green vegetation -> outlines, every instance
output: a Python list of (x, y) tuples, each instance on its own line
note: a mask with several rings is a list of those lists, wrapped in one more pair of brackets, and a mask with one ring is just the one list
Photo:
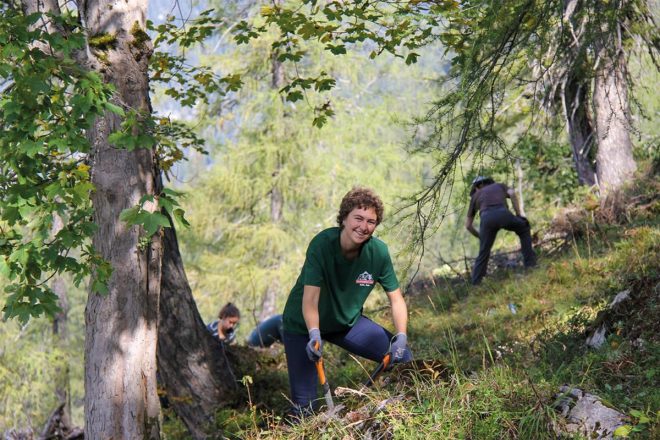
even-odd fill
[[(289, 383), (281, 345), (263, 352), (235, 346), (228, 353), (243, 398), (225, 402), (214, 423), (216, 430), (231, 438), (555, 438), (551, 425), (560, 422), (551, 404), (562, 383), (583, 388), (631, 417), (619, 433), (637, 438), (660, 438), (659, 344), (659, 154), (657, 39), (650, 15), (658, 1), (592, 2), (569, 13), (572, 2), (517, 0), (503, 7), (496, 2), (325, 2), (258, 4), (226, 1), (188, 21), (168, 14), (164, 23), (129, 26), (134, 50), (153, 40), (149, 77), (158, 113), (129, 107), (105, 81), (113, 69), (91, 72), (74, 55), (89, 47), (105, 65), (121, 34), (87, 32), (77, 10), (51, 16), (24, 15), (13, 1), (1, 6), (0, 39), (0, 286), (5, 294), (0, 332), (0, 433), (10, 428), (40, 430), (67, 390), (74, 425), (83, 426), (84, 287), (103, 294), (113, 269), (90, 243), (98, 228), (90, 199), (94, 169), (92, 133), (104, 132), (115, 147), (131, 150), (153, 146), (158, 167), (177, 189), (143, 197), (113, 222), (113, 230), (138, 225), (144, 229), (136, 250), (147, 252), (152, 236), (175, 220), (189, 281), (202, 317), (209, 322), (226, 301), (236, 302), (244, 313), (238, 341), (243, 340), (268, 302), (279, 311), (302, 263), (306, 244), (316, 232), (335, 223), (336, 206), (343, 193), (355, 184), (373, 187), (387, 203), (386, 221), (377, 232), (391, 247), (402, 284), (415, 273), (428, 285), (409, 290), (410, 341), (418, 361), (413, 368), (396, 368), (367, 392), (359, 388), (374, 366), (331, 346), (325, 353), (328, 377), (342, 406), (341, 419), (319, 415), (293, 427), (284, 423)], [(565, 113), (593, 115), (593, 91), (571, 97), (570, 86), (590, 89), (610, 54), (597, 52), (614, 35), (626, 54), (625, 79), (631, 92), (634, 157), (645, 173), (618, 203), (603, 204), (593, 187), (579, 186)], [(468, 184), (475, 173), (490, 175), (522, 192), (533, 230), (543, 244), (541, 266), (534, 271), (500, 270), (475, 289), (461, 279), (432, 277), (462, 275), (479, 244), (463, 231)], [(170, 408), (164, 408), (164, 438), (189, 439), (189, 432)], [(367, 313), (389, 328), (384, 298), (378, 291), (367, 302)], [(585, 349), (585, 337), (605, 321), (611, 328), (603, 348)], [(568, 40), (580, 19), (588, 31), (572, 50)], [(495, 251), (515, 249), (514, 234), (500, 234)], [(631, 292), (627, 305), (611, 310), (607, 304), (621, 291)], [(113, 134), (97, 122), (110, 113), (120, 121)], [(55, 332), (53, 320), (68, 311), (68, 332)], [(67, 278), (64, 296), (51, 285), (59, 276)], [(596, 148), (587, 148), (583, 159), (593, 166)], [(164, 211), (149, 211), (156, 198)], [(577, 105), (570, 112), (563, 99)], [(612, 122), (629, 118), (611, 114)], [(622, 26), (624, 37), (611, 30)]]
[[(263, 299), (269, 291), (275, 293), (276, 310), (280, 310), (303, 262), (306, 245), (316, 232), (336, 224), (335, 211), (343, 194), (355, 184), (373, 187), (387, 203), (385, 224), (378, 231), (397, 254), (406, 246), (404, 240), (387, 238), (407, 235), (403, 227), (393, 227), (397, 201), (421, 186), (427, 162), (423, 156), (411, 157), (402, 147), (408, 136), (407, 127), (397, 119), (416, 110), (418, 104), (428, 98), (428, 89), (438, 75), (434, 63), (407, 66), (399, 59), (383, 57), (372, 61), (368, 59), (369, 49), (356, 44), (355, 52), (340, 59), (326, 53), (313, 43), (306, 44), (306, 49), (314, 62), (293, 68), (272, 60), (271, 35), (239, 46), (225, 41), (223, 53), (202, 53), (204, 63), (214, 67), (218, 76), (225, 70), (240, 72), (244, 85), (236, 95), (237, 105), (221, 112), (213, 104), (198, 107), (203, 134), (207, 139), (208, 157), (193, 154), (191, 161), (178, 169), (180, 178), (190, 182), (180, 188), (189, 194), (184, 206), (192, 227), (180, 233), (186, 268), (200, 312), (206, 321), (212, 319), (223, 304), (229, 301), (236, 302), (245, 315), (239, 336), (246, 336), (261, 312)], [(320, 128), (312, 126), (308, 117), (312, 108), (323, 103), (314, 92), (294, 104), (283, 100), (279, 88), (263, 78), (273, 79), (272, 69), (281, 68), (283, 77), (291, 77), (298, 73), (319, 75), (321, 70), (334, 76), (341, 87), (331, 92), (335, 115)], [(403, 255), (396, 264), (402, 268), (408, 263)], [(279, 209), (273, 209), (277, 195), (280, 201)]]
[(56, 393), (57, 386), (68, 389), (73, 421), (78, 427), (83, 425), (83, 367), (84, 363), (83, 336), (85, 293), (82, 289), (72, 288), (68, 292), (70, 307), (67, 314), (68, 318), (69, 337), (65, 339), (53, 334), (53, 323), (46, 319), (33, 319), (24, 325), (14, 321), (0, 322), (0, 430), (32, 428), (37, 431), (41, 431), (47, 419), (58, 404)]
[[(3, 315), (5, 319), (16, 317), (24, 324), (31, 317), (54, 314), (58, 311), (57, 297), (43, 280), (57, 273), (70, 273), (77, 286), (94, 274), (93, 290), (100, 291), (112, 270), (91, 246), (90, 239), (97, 229), (92, 220), (90, 167), (83, 159), (92, 146), (85, 134), (100, 113), (118, 109), (110, 102), (113, 90), (96, 73), (84, 70), (71, 57), (61, 61), (54, 53), (70, 54), (84, 47), (83, 31), (72, 16), (52, 17), (53, 24), (71, 29), (67, 38), (41, 30), (25, 31), (40, 18), (37, 13), (27, 17), (15, 10), (3, 11), (3, 18), (0, 22), (0, 76), (5, 87), (0, 100), (0, 125), (4, 134), (0, 139), (0, 272), (4, 280)], [(30, 49), (37, 39), (50, 46), (52, 54)], [(63, 224), (57, 230), (53, 225), (59, 221)]]
[[(551, 425), (560, 421), (552, 405), (561, 385), (568, 384), (600, 396), (603, 402), (630, 416), (630, 426), (619, 432), (630, 431), (631, 438), (657, 438), (660, 428), (660, 390), (658, 383), (660, 356), (658, 284), (660, 280), (660, 241), (658, 185), (652, 178), (640, 182), (629, 197), (635, 201), (626, 208), (623, 223), (595, 223), (602, 212), (599, 208), (573, 226), (578, 239), (569, 240), (560, 254), (543, 255), (540, 267), (527, 273), (516, 270), (501, 271), (488, 277), (477, 289), (456, 280), (438, 280), (434, 289), (420, 291), (409, 297), (410, 339), (418, 363), (415, 372), (400, 368), (383, 375), (379, 385), (363, 392), (360, 385), (375, 366), (329, 346), (325, 368), (332, 387), (351, 388), (334, 399), (345, 407), (338, 417), (328, 419), (324, 413), (293, 426), (283, 423), (282, 415), (288, 405), (285, 397), (288, 393), (285, 362), (281, 347), (255, 355), (256, 370), (236, 372), (242, 376), (250, 376), (253, 382), (243, 384), (250, 395), (249, 406), (224, 411), (218, 421), (232, 438), (256, 439), (265, 438), (364, 438), (367, 434), (406, 439), (439, 438), (512, 438), (531, 439), (556, 438)], [(586, 336), (605, 320), (613, 328), (601, 349), (585, 348)], [(629, 289), (632, 297), (623, 308), (605, 312), (616, 293)], [(387, 326), (390, 318), (381, 312), (377, 319)], [(509, 303), (515, 304), (517, 313), (510, 312)], [(377, 303), (369, 315), (381, 309)], [(185, 438), (170, 433), (167, 438)]]
[(139, 22), (135, 21), (129, 33), (134, 37), (134, 42), (132, 43), (136, 48), (140, 49), (144, 48), (144, 43), (151, 40), (150, 39), (149, 35), (141, 28)]
[(108, 34), (100, 34), (98, 35), (94, 35), (89, 38), (88, 42), (90, 46), (98, 50), (107, 50), (115, 46), (117, 39), (116, 35)]

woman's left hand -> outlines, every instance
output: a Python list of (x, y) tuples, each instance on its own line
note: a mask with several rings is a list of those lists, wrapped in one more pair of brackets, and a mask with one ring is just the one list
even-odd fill
[(389, 352), (391, 353), (391, 364), (401, 362), (404, 356), (407, 345), (407, 335), (404, 333), (399, 333), (393, 337), (390, 343), (390, 348)]

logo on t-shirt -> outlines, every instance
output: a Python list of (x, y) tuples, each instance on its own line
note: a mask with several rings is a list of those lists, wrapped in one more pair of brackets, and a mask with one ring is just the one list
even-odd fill
[(356, 283), (362, 286), (369, 286), (374, 284), (374, 281), (372, 275), (365, 271), (361, 274), (360, 274), (356, 280)]

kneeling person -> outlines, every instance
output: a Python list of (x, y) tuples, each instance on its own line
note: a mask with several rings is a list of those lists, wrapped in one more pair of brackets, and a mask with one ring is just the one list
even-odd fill
[[(314, 363), (321, 358), (324, 340), (339, 346), (356, 355), (378, 362), (389, 352), (393, 363), (412, 360), (412, 356), (407, 344), (407, 310), (386, 244), (372, 235), (383, 218), (383, 203), (373, 191), (363, 188), (355, 188), (345, 195), (341, 203), (337, 220), (339, 226), (324, 230), (313, 238), (308, 247), (302, 271), (288, 298), (283, 315), (283, 340), (285, 347), (290, 385), (291, 399), (298, 414), (304, 414), (313, 409), (317, 394), (317, 375)], [(387, 294), (391, 307), (395, 336), (362, 314), (363, 304), (377, 283), (381, 284)]]

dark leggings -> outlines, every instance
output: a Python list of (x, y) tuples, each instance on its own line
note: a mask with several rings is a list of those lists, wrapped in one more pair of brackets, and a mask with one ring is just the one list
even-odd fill
[(504, 229), (515, 232), (519, 236), (524, 263), (525, 267), (533, 267), (536, 263), (536, 255), (533, 249), (529, 224), (523, 218), (513, 215), (507, 208), (503, 208), (488, 209), (480, 213), (481, 218), (479, 231), (480, 237), (480, 250), (474, 265), (471, 278), (472, 284), (476, 285), (480, 283), (482, 279), (486, 274), (490, 253), (498, 231)]
[[(308, 335), (293, 334), (284, 331), (283, 338), (286, 354), (291, 396), (292, 403), (299, 408), (313, 407), (318, 395), (317, 391), (318, 379), (315, 364), (309, 360), (305, 349), (309, 339)], [(361, 316), (357, 323), (351, 328), (344, 332), (321, 334), (324, 340), (343, 348), (351, 353), (379, 363), (388, 351), (392, 334), (379, 325), (365, 317)], [(408, 347), (402, 361), (412, 361), (412, 355)]]

